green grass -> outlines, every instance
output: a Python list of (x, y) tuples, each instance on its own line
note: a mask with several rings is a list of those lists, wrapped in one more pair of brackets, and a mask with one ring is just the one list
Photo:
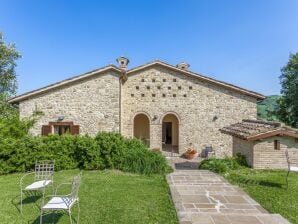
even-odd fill
[(224, 175), (231, 183), (236, 184), (243, 188), (248, 194), (258, 202), (267, 210), (271, 213), (278, 213), (289, 220), (290, 222), (298, 224), (298, 173), (290, 173), (289, 179), (289, 186), (287, 190), (286, 185), (286, 180), (285, 182), (286, 171), (275, 171), (255, 170), (246, 168), (248, 169), (241, 169), (233, 171), (229, 171), (228, 175)]
[[(135, 224), (140, 223), (178, 223), (175, 210), (172, 203), (165, 177), (161, 175), (154, 175), (148, 176), (125, 173), (117, 171), (84, 171), (80, 190), (79, 194), (80, 198), (81, 215), (80, 223), (99, 223), (103, 224), (108, 223), (131, 223)], [(12, 175), (0, 176), (0, 211), (1, 223), (21, 223), (21, 217), (18, 210), (20, 198), (19, 181), (22, 174), (10, 174)], [(39, 211), (37, 207), (39, 200), (36, 203), (32, 202), (24, 204), (24, 223), (34, 223), (39, 221)], [(78, 170), (69, 170), (55, 173), (54, 177), (55, 185), (64, 182), (71, 181), (72, 177), (78, 173)], [(50, 217), (59, 223), (69, 223), (69, 218), (67, 214), (61, 215), (57, 215)], [(76, 218), (77, 210), (75, 205), (73, 212), (74, 219)], [(46, 224), (51, 220), (49, 216), (45, 216)]]

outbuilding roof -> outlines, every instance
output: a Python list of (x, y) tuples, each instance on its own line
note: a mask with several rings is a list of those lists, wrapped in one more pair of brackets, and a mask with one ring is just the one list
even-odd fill
[(296, 138), (298, 138), (298, 132), (291, 129), (285, 127), (281, 127), (281, 124), (277, 122), (273, 122), (256, 120), (250, 120), (246, 119), (241, 122), (225, 127), (224, 127), (219, 130), (223, 133), (237, 137), (245, 140), (252, 141), (256, 140), (263, 139), (275, 136), (288, 136)]

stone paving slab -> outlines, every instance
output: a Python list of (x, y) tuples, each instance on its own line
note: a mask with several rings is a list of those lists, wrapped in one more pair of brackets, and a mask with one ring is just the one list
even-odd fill
[(181, 224), (237, 224), (285, 224), (289, 222), (281, 216), (277, 214), (270, 214), (255, 201), (237, 186), (233, 186), (222, 177), (209, 171), (196, 169), (190, 170), (182, 169), (184, 170), (176, 170), (167, 176), (167, 180), (170, 187), (172, 197)]

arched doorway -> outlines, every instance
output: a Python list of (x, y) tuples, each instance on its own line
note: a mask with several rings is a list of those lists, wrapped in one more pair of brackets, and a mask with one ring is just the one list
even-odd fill
[(134, 118), (134, 127), (133, 131), (134, 137), (141, 140), (149, 147), (150, 147), (150, 122), (148, 117), (146, 114), (140, 113), (142, 114), (137, 114)]
[(176, 115), (171, 113), (164, 116), (162, 122), (162, 149), (165, 151), (177, 153), (179, 153), (179, 121)]

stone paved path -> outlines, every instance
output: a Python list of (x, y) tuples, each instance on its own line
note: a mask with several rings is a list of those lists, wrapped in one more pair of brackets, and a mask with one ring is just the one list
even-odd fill
[[(230, 184), (222, 177), (209, 171), (193, 169), (187, 170), (185, 165), (182, 170), (178, 168), (172, 173), (167, 176), (167, 179), (178, 216), (180, 224), (283, 224), (290, 223), (281, 216), (277, 214), (270, 214), (244, 192), (239, 188)], [(191, 169), (193, 164), (189, 162), (190, 167)]]

